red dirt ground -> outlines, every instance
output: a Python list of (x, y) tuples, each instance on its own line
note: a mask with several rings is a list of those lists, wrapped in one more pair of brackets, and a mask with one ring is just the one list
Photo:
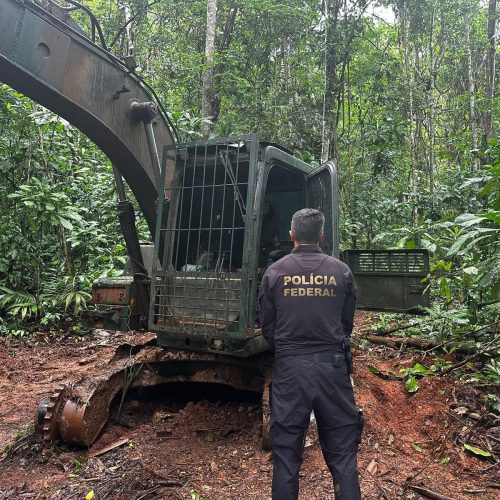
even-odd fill
[[(62, 384), (75, 381), (103, 369), (116, 347), (131, 338), (121, 333), (97, 332), (91, 336), (50, 340), (43, 335), (26, 340), (0, 340), (0, 498), (81, 499), (85, 497), (99, 499), (269, 499), (272, 470), (271, 455), (260, 450), (260, 402), (246, 394), (223, 391), (204, 393), (192, 386), (175, 386), (169, 393), (129, 396), (126, 408), (126, 427), (110, 421), (97, 441), (88, 451), (64, 446), (44, 450), (38, 436), (32, 432), (33, 416), (39, 401)], [(369, 330), (370, 316), (359, 312), (357, 320), (355, 389), (358, 405), (364, 408), (367, 422), (359, 455), (363, 499), (427, 498), (411, 489), (415, 485), (455, 500), (499, 498), (498, 463), (483, 461), (465, 451), (462, 444), (469, 443), (484, 449), (487, 442), (499, 456), (500, 422), (482, 406), (482, 394), (471, 384), (459, 383), (453, 376), (423, 378), (418, 393), (409, 396), (400, 380), (385, 380), (369, 371), (368, 364), (398, 373), (400, 368), (413, 365), (422, 354), (415, 351), (400, 356), (399, 351), (366, 343), (361, 339)], [(307, 442), (301, 474), (301, 500), (333, 498), (331, 480), (312, 426)], [(128, 438), (128, 443), (99, 456), (91, 457), (93, 453), (122, 438)]]

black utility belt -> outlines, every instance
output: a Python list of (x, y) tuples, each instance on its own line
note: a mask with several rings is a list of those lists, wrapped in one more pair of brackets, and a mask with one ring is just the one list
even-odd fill
[(346, 364), (346, 358), (344, 353), (342, 352), (325, 351), (323, 352), (290, 354), (289, 356), (301, 359), (304, 359), (316, 362), (323, 363), (330, 363), (337, 367), (342, 366)]

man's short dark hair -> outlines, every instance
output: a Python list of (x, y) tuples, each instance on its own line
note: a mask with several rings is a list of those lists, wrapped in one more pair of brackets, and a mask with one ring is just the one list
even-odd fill
[(291, 230), (294, 232), (296, 241), (314, 243), (319, 242), (321, 234), (323, 230), (325, 219), (324, 215), (320, 211), (310, 208), (306, 208), (296, 212), (292, 217), (291, 226)]

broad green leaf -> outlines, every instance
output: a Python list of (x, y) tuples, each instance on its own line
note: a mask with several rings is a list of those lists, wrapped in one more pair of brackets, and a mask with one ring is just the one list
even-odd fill
[(472, 237), (472, 235), (470, 234), (464, 234), (459, 237), (448, 250), (447, 257), (452, 257), (456, 255), (464, 243)]
[(421, 241), (422, 247), (426, 249), (431, 253), (432, 253), (436, 252), (437, 246), (436, 244), (427, 239), (422, 239)]
[(484, 181), (484, 177), (472, 177), (474, 178), (470, 178), (463, 182), (460, 186), (460, 188), (463, 188), (468, 187), (475, 184), (478, 184)]
[(493, 456), (489, 452), (468, 444), (464, 444), (464, 448), (469, 451), (476, 455), (484, 457), (489, 457)]
[(395, 248), (404, 248), (406, 247), (407, 239), (408, 239), (406, 236), (402, 238), (396, 243)]
[(469, 214), (463, 214), (459, 216), (455, 219), (455, 224), (459, 225), (463, 227), (470, 227), (470, 226), (478, 224), (484, 221), (484, 217), (478, 216), (477, 215), (468, 213)]
[(413, 375), (417, 374), (422, 375), (428, 375), (432, 374), (432, 372), (425, 368), (426, 367), (419, 363), (417, 363), (412, 367), (408, 369), (409, 373)]
[(66, 310), (69, 306), (73, 298), (73, 293), (69, 293), (66, 297), (65, 302), (65, 308)]
[(65, 217), (73, 219), (75, 221), (79, 222), (83, 221), (83, 219), (80, 215), (80, 214), (74, 211), (66, 211), (64, 215), (65, 215)]
[(405, 387), (408, 393), (413, 393), (417, 392), (419, 388), (419, 384), (417, 380), (413, 375), (409, 374), (406, 379), (405, 382)]
[(500, 225), (500, 211), (493, 211), (491, 212), (490, 212), (482, 214), (481, 215), (490, 220)]
[[(468, 251), (475, 245), (486, 238), (488, 238), (493, 234), (498, 231), (494, 229), (482, 228), (478, 228), (477, 230), (461, 235), (454, 243), (448, 251), (447, 257), (453, 257), (458, 254), (462, 254)], [(480, 233), (489, 233), (487, 234), (483, 234), (483, 236), (479, 236)]]
[(59, 217), (59, 220), (61, 224), (65, 229), (72, 230), (73, 228), (73, 226), (71, 222), (70, 222), (66, 219), (62, 217)]
[(463, 269), (464, 274), (473, 275), (477, 275), (479, 271), (477, 267), (473, 266), (470, 266), (470, 267)]

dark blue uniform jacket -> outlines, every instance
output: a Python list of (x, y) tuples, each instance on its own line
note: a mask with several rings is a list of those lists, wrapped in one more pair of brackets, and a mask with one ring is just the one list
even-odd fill
[(273, 264), (267, 269), (263, 277), (259, 294), (262, 333), (267, 341), (278, 357), (293, 354), (299, 354), (332, 350), (341, 343), (345, 335), (350, 335), (352, 331), (356, 297), (353, 276), (348, 266), (339, 260), (324, 254), (317, 245), (300, 245), (289, 254)]

